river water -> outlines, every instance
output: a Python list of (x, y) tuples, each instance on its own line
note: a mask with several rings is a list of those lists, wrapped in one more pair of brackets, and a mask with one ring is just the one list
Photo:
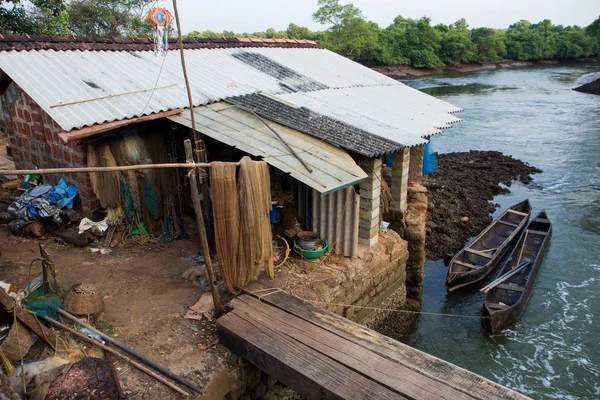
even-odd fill
[[(441, 153), (472, 150), (498, 150), (541, 168), (544, 172), (534, 176), (534, 182), (528, 185), (513, 183), (510, 194), (499, 196), (494, 201), (501, 205), (495, 216), (503, 209), (527, 197), (532, 202), (532, 216), (544, 207), (553, 223), (553, 238), (527, 309), (519, 322), (498, 334), (491, 336), (479, 319), (422, 316), (413, 330), (402, 339), (410, 345), (519, 391), (533, 398), (600, 398), (600, 97), (571, 91), (580, 75), (600, 70), (600, 64), (577, 64), (495, 70), (449, 76), (430, 77), (404, 82), (465, 109), (458, 116), (465, 120), (432, 139), (434, 150)], [(448, 294), (442, 288), (447, 269), (441, 261), (426, 264), (423, 301), (423, 311), (467, 315), (482, 315), (483, 295), (474, 287)]]

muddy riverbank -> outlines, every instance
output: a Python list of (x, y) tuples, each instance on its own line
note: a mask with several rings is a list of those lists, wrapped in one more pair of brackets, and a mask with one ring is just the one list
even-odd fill
[(412, 79), (432, 75), (436, 75), (450, 73), (464, 73), (475, 72), (485, 70), (494, 70), (500, 68), (505, 68), (524, 67), (538, 65), (548, 65), (598, 62), (597, 58), (585, 58), (587, 59), (569, 60), (543, 60), (529, 61), (503, 60), (497, 63), (474, 63), (462, 64), (454, 66), (442, 66), (434, 68), (417, 68), (407, 65), (384, 65), (371, 67), (376, 71), (384, 74), (395, 79)]
[(427, 259), (432, 260), (443, 258), (445, 254), (453, 254), (461, 248), (469, 238), (478, 234), (492, 221), (490, 214), (498, 206), (490, 202), (496, 195), (510, 193), (509, 187), (513, 181), (518, 180), (526, 184), (530, 183), (533, 179), (531, 175), (542, 171), (519, 160), (495, 151), (471, 151), (469, 152), (451, 153), (438, 155), (439, 171), (428, 177), (427, 181), (429, 206), (427, 227), (426, 250)]

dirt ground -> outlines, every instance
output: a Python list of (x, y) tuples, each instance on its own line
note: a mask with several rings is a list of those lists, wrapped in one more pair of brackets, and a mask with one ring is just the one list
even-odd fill
[[(427, 181), (429, 206), (426, 246), (427, 259), (434, 260), (442, 258), (447, 254), (453, 254), (463, 247), (468, 238), (479, 234), (492, 220), (490, 214), (497, 206), (489, 202), (498, 194), (511, 192), (508, 188), (499, 186), (500, 182), (508, 187), (515, 179), (527, 184), (533, 181), (531, 175), (542, 171), (521, 161), (495, 151), (469, 151), (471, 152), (451, 153), (438, 155), (439, 172), (429, 176)], [(468, 222), (461, 221), (462, 217), (468, 217)]]
[[(104, 294), (105, 310), (101, 317), (101, 325), (116, 330), (114, 337), (136, 351), (166, 368), (203, 388), (228, 361), (229, 355), (224, 347), (216, 343), (215, 323), (204, 318), (200, 321), (184, 319), (186, 307), (194, 304), (203, 292), (202, 288), (180, 278), (180, 274), (187, 269), (197, 265), (195, 258), (199, 246), (197, 237), (172, 242), (166, 245), (157, 244), (139, 245), (128, 248), (121, 246), (114, 248), (112, 254), (104, 255), (56, 243), (51, 238), (35, 240), (18, 237), (9, 234), (5, 225), (0, 225), (0, 279), (22, 288), (36, 276), (40, 274), (39, 263), (34, 264), (31, 277), (29, 273), (30, 262), (39, 256), (38, 241), (43, 244), (57, 268), (61, 285), (67, 289), (80, 281), (94, 285)], [(169, 399), (182, 397), (167, 387), (149, 377), (122, 361), (117, 361), (116, 365), (125, 394), (131, 399)]]

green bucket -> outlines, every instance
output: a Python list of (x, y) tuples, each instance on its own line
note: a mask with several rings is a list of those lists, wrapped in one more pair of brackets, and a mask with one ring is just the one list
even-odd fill
[(315, 259), (321, 257), (327, 249), (328, 247), (328, 242), (325, 238), (325, 240), (323, 240), (324, 247), (322, 249), (318, 250), (309, 250), (303, 249), (298, 246), (294, 240), (294, 251), (302, 256), (307, 259)]

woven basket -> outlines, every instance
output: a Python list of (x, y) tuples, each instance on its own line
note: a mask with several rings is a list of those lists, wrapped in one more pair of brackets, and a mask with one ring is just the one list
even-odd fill
[(102, 296), (99, 290), (94, 286), (89, 284), (81, 283), (73, 286), (64, 299), (62, 307), (65, 311), (75, 315), (89, 315), (98, 314), (104, 311), (104, 304)]

